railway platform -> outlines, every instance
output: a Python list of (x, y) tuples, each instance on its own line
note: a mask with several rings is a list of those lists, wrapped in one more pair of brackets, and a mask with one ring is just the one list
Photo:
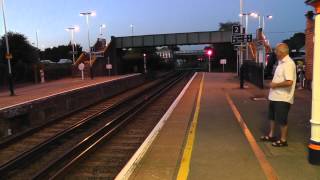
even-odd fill
[(268, 89), (261, 90), (250, 84), (247, 89), (239, 89), (239, 83), (234, 74), (223, 73), (198, 73), (180, 95), (153, 131), (117, 177), (117, 179), (129, 179), (133, 180), (154, 179), (232, 179), (254, 180), (267, 179), (295, 180), (308, 179), (313, 180), (320, 179), (320, 167), (309, 164), (307, 159), (308, 151), (307, 147), (310, 135), (310, 126), (311, 92), (307, 90), (296, 90), (295, 102), (290, 111), (289, 118), (289, 124), (288, 147), (272, 147), (270, 143), (259, 141), (259, 137), (266, 133), (268, 125), (267, 113), (268, 109), (268, 103), (267, 99)]
[(93, 79), (89, 79), (81, 80), (81, 78), (67, 78), (40, 84), (24, 86), (15, 89), (15, 96), (10, 96), (8, 90), (4, 89), (4, 88), (0, 90), (0, 110), (8, 107), (26, 103), (37, 100), (56, 95), (92, 86), (115, 80), (120, 79), (131, 76), (133, 75), (118, 75), (120, 76), (100, 77), (96, 77)]
[(127, 75), (104, 77), (96, 77), (93, 79), (88, 79), (82, 80), (78, 78), (70, 78), (53, 81), (41, 84), (33, 85), (17, 88), (14, 90), (16, 95), (12, 96), (9, 95), (8, 91), (0, 90), (0, 137), (5, 137), (19, 133), (26, 129), (33, 128), (50, 121), (57, 119), (85, 108), (102, 100), (110, 97), (142, 84), (146, 81), (145, 77), (141, 74), (129, 74)]

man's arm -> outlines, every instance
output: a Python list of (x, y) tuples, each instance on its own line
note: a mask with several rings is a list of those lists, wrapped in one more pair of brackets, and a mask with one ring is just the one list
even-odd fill
[(270, 88), (275, 89), (273, 88), (285, 87), (289, 87), (293, 85), (293, 81), (291, 80), (287, 80), (280, 83), (276, 83), (272, 82), (270, 84)]

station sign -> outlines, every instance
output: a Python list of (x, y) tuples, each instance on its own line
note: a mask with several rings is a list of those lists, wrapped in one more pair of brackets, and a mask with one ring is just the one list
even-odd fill
[(220, 59), (220, 64), (224, 65), (227, 64), (227, 60), (225, 59)]
[(106, 68), (107, 70), (111, 70), (112, 68), (112, 64), (106, 64)]
[(241, 26), (239, 25), (233, 25), (232, 28), (232, 34), (241, 34)]
[(252, 34), (245, 35), (243, 34), (238, 34), (236, 35), (232, 35), (232, 44), (238, 44), (243, 43), (252, 42)]
[(81, 62), (78, 66), (78, 69), (81, 71), (83, 71), (85, 67), (86, 66), (82, 63)]

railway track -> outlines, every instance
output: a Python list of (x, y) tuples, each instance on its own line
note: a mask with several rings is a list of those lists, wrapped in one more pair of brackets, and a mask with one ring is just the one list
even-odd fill
[(84, 110), (73, 113), (67, 116), (40, 126), (32, 129), (26, 132), (14, 137), (0, 143), (0, 167), (4, 164), (10, 161), (14, 158), (33, 148), (43, 142), (54, 136), (55, 136), (64, 131), (75, 126), (80, 123), (101, 112), (108, 111), (111, 107), (121, 103), (130, 97), (148, 88), (161, 81), (162, 80), (151, 82), (123, 93), (115, 96), (109, 99), (103, 101)]
[[(44, 128), (49, 130), (43, 130), (40, 134), (34, 133), (32, 138), (26, 138), (28, 140), (39, 137), (39, 141), (34, 142), (31, 148), (6, 161), (0, 167), (0, 175), (6, 179), (49, 179), (49, 177), (60, 177), (62, 173), (56, 172), (65, 172), (64, 169), (70, 169), (71, 166), (64, 167), (72, 162), (77, 162), (79, 154), (86, 154), (94, 150), (94, 144), (100, 144), (103, 139), (108, 138), (115, 133), (136, 113), (147, 107), (153, 99), (166, 89), (173, 85), (172, 83), (179, 80), (169, 78), (146, 85), (144, 88), (128, 93), (120, 100), (111, 100), (108, 102), (104, 102), (85, 112), (84, 116), (80, 116), (80, 122), (78, 117), (69, 118), (77, 122), (68, 122), (70, 127), (66, 127), (66, 124), (55, 124), (52, 126)], [(16, 148), (23, 147), (21, 144), (17, 145), (12, 143), (13, 147), (9, 145), (6, 147), (1, 147), (1, 152), (5, 149)], [(56, 127), (66, 128), (62, 131)], [(92, 147), (89, 151), (87, 147)], [(45, 136), (46, 132), (49, 135)], [(140, 144), (137, 141), (136, 145)]]

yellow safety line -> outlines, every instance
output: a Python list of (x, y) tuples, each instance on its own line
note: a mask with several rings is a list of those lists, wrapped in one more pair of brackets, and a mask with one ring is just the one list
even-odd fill
[(263, 152), (255, 140), (255, 139), (250, 131), (247, 126), (240, 113), (236, 107), (234, 103), (230, 97), (229, 94), (225, 93), (226, 95), (227, 100), (231, 108), (245, 135), (255, 155), (258, 160), (261, 167), (268, 180), (276, 180), (278, 179), (275, 171), (271, 165), (267, 160), (264, 153)]
[(200, 88), (198, 94), (196, 105), (195, 114), (194, 112), (193, 120), (191, 126), (189, 130), (187, 141), (183, 154), (183, 155), (177, 177), (177, 180), (186, 180), (188, 176), (189, 172), (190, 163), (193, 147), (195, 136), (198, 119), (199, 115), (201, 98), (202, 94), (204, 77), (204, 74), (202, 74), (202, 80), (201, 78)]

